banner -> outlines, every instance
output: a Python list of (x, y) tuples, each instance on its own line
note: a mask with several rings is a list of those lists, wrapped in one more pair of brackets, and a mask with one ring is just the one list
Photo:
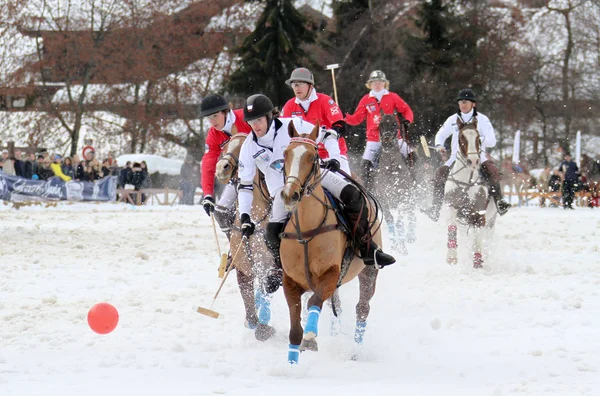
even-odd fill
[(520, 160), (520, 130), (518, 130), (515, 134), (513, 146), (513, 156), (512, 158), (513, 164), (519, 164)]
[(52, 177), (46, 181), (38, 180), (32, 180), (14, 176), (8, 176), (0, 171), (0, 200), (13, 200), (13, 196), (21, 196), (34, 197), (35, 199), (52, 200), (85, 201), (115, 201), (118, 178), (117, 176), (109, 176), (94, 182), (69, 181), (65, 182), (61, 179), (57, 177)]

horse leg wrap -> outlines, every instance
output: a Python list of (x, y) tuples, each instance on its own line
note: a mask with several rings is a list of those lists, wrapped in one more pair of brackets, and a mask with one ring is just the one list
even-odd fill
[(473, 264), (474, 268), (483, 268), (482, 264), (483, 264), (482, 254), (478, 252), (475, 252), (473, 258)]
[(255, 292), (255, 302), (258, 319), (259, 323), (266, 325), (270, 322), (271, 316), (271, 310), (270, 306), (271, 302), (269, 298), (259, 289)]
[(300, 350), (300, 345), (297, 345), (289, 344), (288, 357), (288, 363), (292, 365), (297, 365), (299, 360)]
[(457, 249), (457, 226), (455, 225), (449, 225), (448, 228), (448, 249)]
[(355, 331), (354, 340), (357, 344), (362, 345), (364, 336), (366, 329), (367, 324), (366, 321), (362, 322), (361, 321), (357, 321)]
[(318, 334), (318, 323), (321, 311), (319, 307), (315, 306), (311, 306), (308, 310), (308, 314), (306, 326), (304, 330), (304, 334), (303, 338), (309, 340), (316, 338)]

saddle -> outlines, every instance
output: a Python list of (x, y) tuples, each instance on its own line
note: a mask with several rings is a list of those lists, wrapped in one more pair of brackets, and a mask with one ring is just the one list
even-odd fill
[[(342, 203), (330, 193), (327, 189), (323, 188), (327, 202), (335, 214), (337, 220), (336, 224), (324, 225), (312, 230), (303, 231), (299, 237), (295, 232), (282, 232), (279, 238), (286, 239), (295, 239), (302, 244), (306, 244), (316, 236), (320, 234), (336, 230), (342, 231), (346, 236), (346, 246), (342, 260), (341, 267), (340, 276), (336, 287), (340, 287), (345, 276), (355, 255), (356, 248), (349, 223), (344, 214)], [(284, 230), (291, 218), (291, 214), (287, 219), (284, 226)]]

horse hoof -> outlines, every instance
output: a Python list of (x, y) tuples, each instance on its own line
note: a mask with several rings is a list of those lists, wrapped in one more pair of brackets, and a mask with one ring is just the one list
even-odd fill
[(478, 263), (474, 263), (473, 268), (478, 269), (483, 268), (482, 264)]
[(318, 351), (318, 347), (317, 340), (314, 338), (310, 339), (303, 339), (300, 347), (300, 351), (312, 351), (316, 352)]
[(265, 341), (267, 340), (276, 334), (276, 331), (274, 327), (268, 325), (262, 324), (258, 324), (258, 325), (255, 331), (255, 336), (258, 341)]
[(447, 263), (451, 265), (456, 265), (458, 263), (458, 259), (454, 257), (450, 258), (447, 258)]

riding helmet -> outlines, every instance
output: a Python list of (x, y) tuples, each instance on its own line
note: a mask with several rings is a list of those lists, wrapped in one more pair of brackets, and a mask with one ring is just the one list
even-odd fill
[(203, 98), (200, 106), (200, 110), (199, 117), (205, 117), (216, 113), (220, 111), (226, 110), (230, 109), (228, 101), (222, 96), (217, 94), (210, 94)]
[(379, 70), (374, 70), (370, 75), (368, 80), (367, 82), (377, 81), (377, 80), (381, 81), (388, 82), (388, 81), (383, 71)]
[(289, 79), (284, 82), (288, 85), (291, 85), (292, 82), (305, 82), (314, 85), (314, 77), (313, 75), (308, 69), (304, 68), (295, 68), (297, 69), (293, 70)]
[(458, 101), (463, 100), (468, 100), (472, 102), (476, 103), (476, 96), (474, 92), (470, 89), (466, 88), (468, 89), (462, 89), (459, 93), (456, 100)]
[(270, 99), (264, 95), (260, 94), (256, 94), (247, 98), (247, 99), (244, 105), (244, 119), (246, 122), (265, 116), (270, 115), (274, 109), (274, 105)]

